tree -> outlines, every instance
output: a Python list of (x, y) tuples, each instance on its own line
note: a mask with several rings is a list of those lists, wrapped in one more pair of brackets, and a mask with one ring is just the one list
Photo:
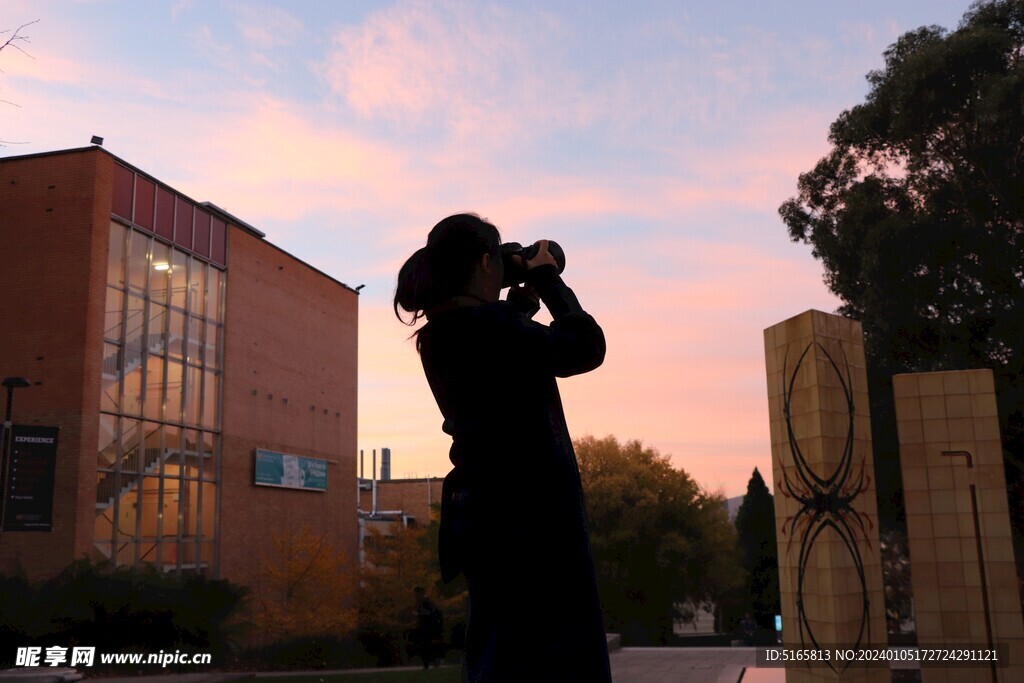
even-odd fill
[(10, 29), (0, 30), (0, 40), (3, 40), (3, 37), (9, 35), (0, 46), (0, 52), (9, 47), (19, 51), (27, 56), (31, 56), (18, 44), (31, 42), (28, 36), (21, 33), (26, 27), (38, 22), (39, 19), (23, 24), (13, 31)]
[(252, 623), (260, 637), (270, 641), (316, 636), (344, 637), (355, 629), (357, 612), (356, 601), (358, 575), (348, 558), (308, 524), (298, 529), (272, 535), (273, 552), (260, 558), (258, 572), (252, 596)]
[(705, 492), (683, 471), (672, 468), (669, 458), (635, 440), (621, 444), (611, 435), (600, 440), (587, 436), (575, 442), (587, 504), (591, 545), (607, 629), (621, 632), (625, 643), (666, 643), (671, 638), (673, 619), (682, 616), (678, 606), (688, 601), (720, 601), (739, 591), (742, 573), (738, 565), (735, 532), (728, 520), (723, 497)]
[(429, 527), (406, 527), (396, 522), (392, 534), (386, 534), (375, 528), (370, 529), (366, 545), (366, 560), (362, 573), (362, 586), (359, 611), (359, 629), (361, 638), (368, 651), (376, 655), (382, 664), (393, 664), (405, 660), (404, 645), (407, 631), (414, 625), (414, 589), (418, 586), (425, 588), (427, 595), (441, 608), (447, 626), (451, 621), (448, 617), (465, 610), (465, 593), (450, 595), (439, 593), (440, 572), (436, 557), (436, 536), (431, 536)]
[[(36, 20), (22, 25), (12, 31), (12, 29), (0, 30), (0, 47), (0, 52), (8, 48), (16, 50), (30, 58), (32, 56), (22, 48), (20, 44), (30, 42), (29, 37), (21, 33), (26, 27), (38, 22), (40, 20)], [(6, 100), (0, 99), (0, 104), (5, 104), (13, 106), (19, 106)], [(0, 147), (16, 143), (11, 143), (10, 141), (0, 140)]]
[(1024, 451), (1024, 45), (1024, 2), (996, 0), (973, 4), (953, 32), (932, 25), (906, 33), (884, 52), (885, 68), (868, 73), (870, 89), (865, 102), (842, 113), (830, 128), (831, 152), (798, 180), (798, 193), (779, 208), (792, 240), (812, 244), (814, 256), (823, 262), (827, 284), (844, 302), (839, 312), (862, 321), (865, 334), (882, 527), (903, 514), (890, 376), (896, 373), (988, 367), (995, 371), (1015, 529), (1024, 529), (1021, 456)]
[(756, 467), (748, 484), (747, 492), (737, 513), (735, 524), (738, 535), (743, 567), (748, 573), (747, 583), (751, 612), (761, 628), (774, 629), (774, 615), (780, 614), (779, 574), (774, 505), (773, 497)]
[[(887, 631), (894, 634), (902, 633), (913, 620), (913, 607), (911, 577), (911, 567), (909, 558), (908, 541), (906, 533), (900, 530), (887, 530), (880, 535), (880, 552), (885, 583), (885, 595)], [(914, 627), (906, 629), (912, 631)]]

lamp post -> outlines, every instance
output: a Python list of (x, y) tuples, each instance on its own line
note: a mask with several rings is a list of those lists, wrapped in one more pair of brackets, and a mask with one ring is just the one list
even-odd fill
[(0, 531), (2, 531), (2, 526), (5, 516), (7, 498), (8, 462), (9, 447), (8, 449), (9, 433), (12, 424), (13, 394), (15, 388), (29, 387), (31, 383), (24, 377), (8, 377), (3, 379), (2, 384), (7, 390), (7, 396), (4, 422), (0, 426), (0, 472), (2, 472), (2, 490), (3, 500), (0, 504)]

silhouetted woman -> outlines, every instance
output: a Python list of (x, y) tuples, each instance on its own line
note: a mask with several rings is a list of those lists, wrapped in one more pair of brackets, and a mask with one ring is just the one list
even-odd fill
[[(606, 343), (601, 329), (562, 280), (543, 240), (539, 253), (527, 263), (526, 288), (514, 288), (506, 301), (498, 300), (505, 276), (497, 228), (473, 214), (458, 214), (442, 220), (430, 231), (426, 246), (414, 253), (400, 269), (393, 305), (400, 320), (399, 307), (428, 322), (416, 333), (416, 343), (428, 382), (444, 419), (442, 429), (453, 438), (450, 456), (454, 468), (444, 482), (441, 521), (441, 570), (445, 582), (464, 572), (469, 586), (470, 606), (465, 665), (472, 683), (499, 681), (583, 681), (591, 683), (610, 681), (608, 654), (590, 551), (580, 476), (555, 379), (591, 371), (603, 362)], [(533, 290), (554, 319), (549, 327), (529, 319), (537, 305), (526, 293)]]

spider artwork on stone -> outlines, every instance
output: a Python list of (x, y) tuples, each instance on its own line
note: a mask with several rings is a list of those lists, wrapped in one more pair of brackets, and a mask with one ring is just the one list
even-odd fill
[[(793, 478), (782, 466), (782, 495), (795, 501), (802, 507), (784, 521), (782, 527), (788, 538), (787, 554), (795, 538), (799, 536), (799, 551), (796, 600), (801, 644), (807, 644), (807, 639), (816, 648), (819, 644), (809, 620), (804, 599), (804, 589), (809, 563), (815, 543), (827, 529), (831, 529), (841, 540), (853, 563), (859, 582), (861, 597), (860, 626), (854, 648), (870, 637), (870, 606), (863, 558), (858, 543), (858, 535), (871, 548), (868, 530), (874, 526), (868, 516), (852, 507), (855, 499), (869, 488), (870, 477), (865, 471), (867, 457), (862, 457), (858, 472), (854, 466), (854, 399), (849, 364), (841, 344), (842, 360), (846, 370), (845, 376), (834, 358), (821, 343), (812, 342), (804, 349), (790, 375), (787, 375), (788, 349), (783, 364), (784, 418), (795, 470)], [(807, 355), (816, 346), (821, 350), (838, 378), (845, 400), (847, 423), (844, 446), (836, 467), (828, 476), (821, 476), (812, 469), (800, 447), (791, 414), (793, 392), (797, 377)], [(838, 669), (829, 661), (829, 668)], [(848, 661), (842, 668), (850, 666)]]

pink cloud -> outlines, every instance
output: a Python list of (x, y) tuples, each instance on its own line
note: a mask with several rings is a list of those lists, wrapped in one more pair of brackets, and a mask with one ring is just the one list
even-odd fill
[(303, 23), (292, 14), (280, 8), (270, 7), (265, 5), (257, 6), (242, 2), (231, 2), (230, 6), (237, 16), (236, 25), (241, 35), (250, 45), (259, 50), (268, 50), (289, 45), (299, 38), (303, 31)]
[[(250, 215), (298, 220), (309, 210), (369, 208), (386, 203), (385, 195), (393, 192), (392, 182), (402, 177), (412, 185), (413, 178), (402, 170), (405, 154), (392, 146), (375, 142), (340, 129), (313, 123), (305, 112), (282, 102), (264, 99), (252, 103), (221, 123), (224, 133), (211, 139), (208, 147), (209, 164), (204, 165), (216, 178), (210, 177), (230, 199), (245, 207)], [(232, 171), (223, 175), (225, 167)]]
[[(3, 54), (5, 80), (17, 81), (21, 80), (63, 84), (67, 85), (80, 84), (89, 72), (82, 65), (71, 59), (52, 55), (28, 56), (15, 51), (5, 50)], [(37, 51), (27, 48), (30, 55)]]
[[(584, 92), (574, 85), (577, 79), (550, 59), (552, 44), (562, 29), (550, 18), (534, 33), (509, 31), (505, 25), (528, 20), (506, 10), (474, 10), (462, 5), (434, 5), (412, 2), (371, 15), (361, 26), (342, 30), (342, 38), (324, 70), (341, 69), (347, 76), (330, 80), (367, 115), (447, 119), (458, 103), (443, 95), (450, 91), (463, 98), (459, 87), (476, 89), (472, 98), (482, 109), (467, 108), (465, 138), (426, 141), (417, 147), (401, 146), (331, 121), (329, 108), (292, 104), (268, 97), (228, 91), (217, 94), (226, 105), (212, 118), (197, 111), (151, 111), (137, 106), (146, 125), (133, 132), (134, 118), (124, 117), (122, 134), (143, 139), (152, 124), (170, 133), (146, 147), (156, 159), (179, 159), (189, 184), (214, 189), (218, 198), (253, 221), (268, 219), (296, 221), (313, 212), (385, 212), (395, 227), (379, 238), (397, 245), (420, 243), (430, 225), (444, 214), (475, 209), (514, 231), (551, 218), (579, 220), (618, 214), (659, 221), (672, 212), (683, 217), (716, 204), (774, 210), (795, 184), (796, 165), (787, 165), (787, 155), (807, 130), (781, 116), (765, 125), (774, 128), (778, 142), (699, 158), (680, 152), (679, 169), (699, 169), (699, 176), (684, 180), (670, 167), (647, 179), (626, 179), (617, 168), (596, 166), (584, 176), (574, 177), (498, 162), (509, 157), (529, 127), (542, 128), (558, 122), (556, 109), (582, 120), (584, 110), (603, 111), (620, 107), (606, 92)], [(510, 94), (507, 121), (516, 123), (516, 135), (482, 135), (484, 124), (506, 104), (485, 95), (508, 84), (480, 65), (494, 55), (497, 65), (528, 59), (519, 90)], [(464, 199), (453, 205), (436, 191), (442, 183)], [(174, 132), (197, 141), (186, 155)], [(347, 79), (364, 79), (366, 91), (353, 90)], [(622, 102), (643, 101), (635, 92), (622, 91)], [(482, 43), (493, 43), (494, 34), (504, 35), (490, 53)], [(564, 98), (579, 100), (583, 105), (564, 107)], [(433, 49), (441, 52), (437, 60), (427, 59)], [(553, 62), (553, 74), (538, 64)], [(464, 33), (476, 36), (466, 41), (456, 39)]]
[[(439, 128), (456, 143), (468, 143), (471, 157), (502, 147), (515, 136), (528, 136), (532, 127), (587, 120), (587, 96), (577, 87), (575, 74), (563, 65), (565, 47), (572, 33), (549, 13), (525, 11), (488, 4), (410, 0), (373, 13), (362, 24), (344, 27), (335, 33), (332, 48), (320, 67), (320, 73), (333, 92), (362, 117), (391, 121), (407, 129)], [(434, 160), (442, 165), (450, 153)]]
[(195, 8), (198, 0), (175, 0), (171, 7), (171, 15), (172, 19), (177, 20), (179, 16)]

